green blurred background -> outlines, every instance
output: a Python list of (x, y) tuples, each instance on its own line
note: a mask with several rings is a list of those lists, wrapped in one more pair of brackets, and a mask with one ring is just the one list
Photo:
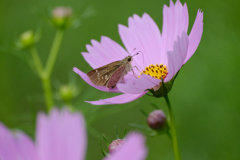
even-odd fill
[[(96, 100), (109, 97), (116, 94), (101, 92), (89, 86), (79, 77), (71, 71), (75, 66), (86, 72), (90, 70), (90, 66), (86, 63), (80, 53), (86, 50), (85, 45), (90, 43), (91, 39), (100, 40), (100, 35), (105, 35), (122, 44), (118, 32), (118, 24), (127, 25), (128, 18), (135, 13), (141, 15), (145, 12), (149, 14), (162, 29), (162, 11), (164, 3), (169, 5), (169, 0), (153, 0), (149, 1), (139, 0), (123, 0), (119, 1), (105, 0), (35, 0), (0, 0), (0, 44), (1, 48), (0, 59), (0, 121), (10, 128), (19, 128), (34, 138), (35, 122), (35, 117), (38, 111), (45, 111), (43, 92), (40, 80), (31, 70), (27, 64), (21, 59), (21, 55), (30, 54), (26, 51), (16, 51), (8, 46), (23, 32), (30, 29), (35, 30), (41, 24), (43, 31), (43, 35), (37, 46), (42, 60), (45, 64), (56, 30), (45, 22), (41, 13), (52, 7), (63, 5), (71, 6), (76, 14), (80, 14), (89, 6), (94, 7), (95, 15), (85, 20), (80, 27), (74, 30), (70, 29), (66, 31), (53, 72), (52, 81), (53, 86), (59, 83), (66, 84), (75, 76), (77, 86), (80, 90), (79, 95), (74, 99), (73, 103), (78, 110), (82, 110), (85, 114), (87, 119), (91, 119), (95, 115), (88, 112), (99, 109), (100, 118), (91, 123), (91, 132), (88, 136), (88, 150), (86, 160), (102, 159), (97, 137), (92, 134), (97, 131), (96, 135), (105, 133), (109, 141), (116, 139), (114, 125), (118, 127), (121, 134), (126, 126), (130, 130), (135, 128), (129, 127), (129, 123), (137, 123), (146, 126), (146, 118), (141, 114), (140, 109), (150, 112), (154, 109), (149, 103), (155, 103), (166, 112), (167, 107), (163, 99), (157, 99), (146, 96), (130, 103), (122, 105), (94, 106), (84, 102), (84, 100)], [(240, 159), (240, 103), (239, 96), (240, 86), (239, 82), (240, 76), (240, 53), (240, 31), (239, 12), (240, 1), (234, 0), (204, 0), (200, 1), (182, 0), (181, 3), (187, 3), (190, 23), (189, 32), (200, 7), (204, 13), (204, 29), (201, 42), (194, 55), (182, 69), (169, 96), (172, 103), (176, 121), (178, 140), (183, 160), (224, 160), (228, 159), (235, 160)], [(153, 138), (147, 137), (148, 155), (148, 160), (156, 160), (160, 159), (169, 160), (174, 159), (172, 146), (167, 136), (163, 135)], [(57, 98), (55, 102), (58, 107), (64, 105)], [(104, 117), (101, 113), (105, 113), (109, 110), (110, 115)], [(120, 112), (112, 113), (120, 110)]]

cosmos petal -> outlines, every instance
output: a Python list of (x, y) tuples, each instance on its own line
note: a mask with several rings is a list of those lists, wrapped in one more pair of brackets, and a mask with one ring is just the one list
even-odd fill
[(135, 100), (143, 96), (146, 92), (142, 92), (144, 93), (136, 94), (126, 94), (128, 93), (123, 94), (113, 97), (106, 99), (101, 99), (98, 101), (84, 101), (90, 103), (94, 105), (100, 105), (115, 104), (122, 104), (130, 102)]
[(60, 111), (56, 109), (52, 109), (48, 117), (42, 113), (38, 114), (37, 122), (36, 143), (37, 141), (38, 156), (39, 160), (84, 160), (85, 158), (87, 142), (87, 136), (85, 128), (85, 121), (83, 117), (80, 113), (71, 113), (68, 109), (64, 109)]
[(129, 134), (128, 134), (125, 140), (125, 143), (121, 146), (123, 147), (119, 148), (116, 152), (114, 152), (109, 156), (103, 159), (106, 160), (143, 160), (146, 158), (147, 154), (147, 150), (145, 146), (145, 139), (141, 134), (137, 133), (131, 133)]
[(37, 153), (33, 142), (28, 136), (21, 132), (17, 132), (13, 135), (4, 125), (0, 123), (0, 159), (3, 160), (37, 160)]
[(165, 80), (165, 82), (167, 82), (171, 80), (175, 74), (179, 71), (182, 66), (185, 59), (187, 55), (188, 46), (189, 42), (188, 35), (184, 32), (183, 31), (181, 38), (179, 36), (177, 39), (174, 43), (173, 51), (168, 52), (168, 61), (169, 59), (168, 66), (168, 74)]
[(177, 0), (175, 4), (170, 0), (170, 7), (168, 7), (165, 5), (164, 4), (163, 13), (163, 22), (162, 37), (162, 41), (161, 45), (162, 53), (166, 53), (173, 50), (173, 45), (175, 41), (176, 41), (178, 36), (181, 36), (182, 32), (183, 32), (187, 33), (189, 20), (188, 11), (186, 3), (183, 5), (181, 4), (179, 0)]
[(187, 62), (194, 53), (196, 50), (200, 42), (202, 36), (203, 30), (203, 14), (199, 9), (193, 26), (193, 27), (189, 36), (189, 46), (186, 58), (184, 62), (184, 64)]
[(93, 84), (87, 75), (87, 74), (79, 70), (79, 69), (75, 67), (74, 66), (73, 71), (79, 75), (83, 80), (93, 87), (100, 90), (107, 92), (112, 92), (117, 93), (121, 92), (117, 89), (117, 87), (113, 89), (108, 89), (104, 86), (98, 86)]
[(92, 46), (90, 45), (86, 45), (86, 47), (88, 51), (88, 53), (86, 52), (82, 52), (82, 54), (84, 58), (89, 64), (91, 67), (95, 69), (103, 66), (115, 61), (121, 60), (125, 58), (129, 54), (123, 49), (124, 48), (108, 37), (102, 36), (101, 38), (101, 42), (99, 42), (95, 40), (91, 40)]
[(135, 78), (137, 77), (131, 76), (134, 78), (128, 79), (124, 82), (126, 83), (118, 83), (117, 86), (120, 91), (124, 93), (135, 94), (139, 94), (144, 92), (148, 89), (150, 89), (157, 85), (162, 81), (160, 80), (147, 75), (141, 75), (140, 78)]
[(146, 13), (144, 13), (142, 17), (137, 16), (139, 15), (134, 14), (132, 18), (131, 16), (128, 20), (128, 27), (121, 25), (119, 25), (119, 33), (122, 40), (128, 52), (131, 52), (135, 47), (137, 51), (141, 51), (139, 55), (134, 57), (132, 64), (137, 66), (142, 70), (147, 66), (151, 64), (161, 63), (162, 58), (160, 53), (161, 49), (160, 50), (161, 36), (160, 31), (158, 27), (151, 17)]

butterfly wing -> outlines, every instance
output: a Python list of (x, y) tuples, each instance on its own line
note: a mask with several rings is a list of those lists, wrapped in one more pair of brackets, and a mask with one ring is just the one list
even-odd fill
[(117, 61), (113, 62), (109, 64), (93, 70), (87, 73), (88, 76), (93, 84), (100, 86), (105, 86), (107, 85), (109, 80), (114, 73), (123, 63), (120, 61)]
[(114, 88), (115, 86), (121, 79), (124, 75), (125, 69), (125, 65), (122, 65), (117, 68), (117, 69), (112, 75), (108, 81), (106, 87), (109, 88)]

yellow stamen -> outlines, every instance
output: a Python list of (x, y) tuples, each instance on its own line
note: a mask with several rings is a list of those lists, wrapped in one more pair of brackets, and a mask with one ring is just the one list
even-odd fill
[[(148, 75), (161, 80), (162, 78), (165, 79), (166, 75), (167, 77), (168, 71), (166, 65), (161, 64), (159, 65), (157, 64), (155, 65), (152, 64), (147, 67), (145, 67), (145, 71), (144, 69), (140, 74), (141, 75), (143, 74)], [(138, 77), (140, 77), (139, 75)]]

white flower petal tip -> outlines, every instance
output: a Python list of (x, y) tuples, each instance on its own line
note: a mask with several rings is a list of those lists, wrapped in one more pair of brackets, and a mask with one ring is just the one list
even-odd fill
[(73, 71), (79, 75), (83, 80), (93, 87), (99, 90), (107, 92), (120, 93), (120, 92), (117, 88), (117, 87), (113, 89), (109, 89), (104, 86), (98, 86), (93, 84), (87, 75), (87, 74), (78, 69), (79, 68), (74, 67), (73, 70)]
[(144, 160), (146, 157), (148, 152), (145, 146), (145, 137), (138, 133), (129, 133), (125, 139), (124, 139), (125, 141), (123, 145), (117, 151), (112, 153), (109, 157), (104, 158), (104, 160)]
[(144, 92), (145, 93), (135, 94), (126, 94), (128, 93), (123, 94), (113, 97), (106, 99), (102, 99), (98, 101), (86, 101), (84, 102), (90, 103), (94, 105), (103, 105), (118, 104), (122, 104), (130, 102), (135, 100), (141, 97), (146, 93)]

